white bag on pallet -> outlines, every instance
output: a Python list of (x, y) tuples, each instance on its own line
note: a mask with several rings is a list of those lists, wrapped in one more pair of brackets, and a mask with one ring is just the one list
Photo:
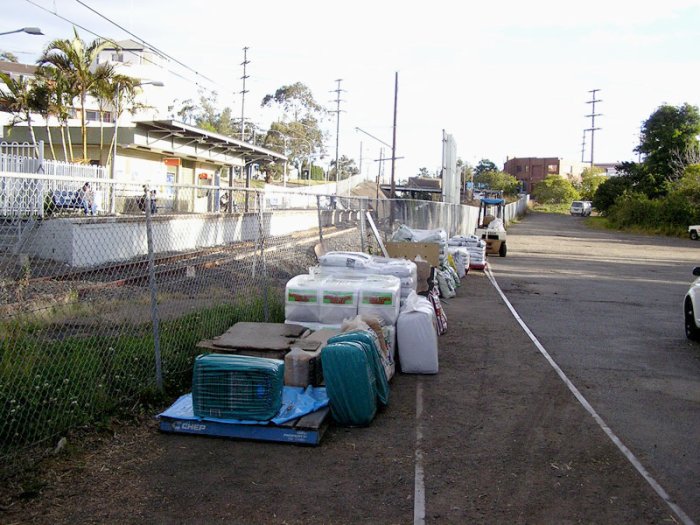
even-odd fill
[(398, 319), (396, 329), (399, 360), (402, 372), (407, 373), (430, 374), (438, 373), (438, 341), (435, 311), (429, 300), (412, 292), (406, 299)]

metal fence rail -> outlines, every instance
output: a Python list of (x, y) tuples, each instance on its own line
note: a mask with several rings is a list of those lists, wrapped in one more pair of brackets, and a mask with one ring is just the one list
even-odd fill
[[(220, 334), (238, 320), (284, 320), (283, 291), (287, 281), (315, 264), (314, 246), (322, 239), (328, 249), (378, 251), (376, 241), (363, 224), (363, 213), (369, 210), (386, 239), (400, 222), (416, 228), (444, 228), (450, 234), (471, 232), (475, 224), (475, 208), (417, 201), (400, 201), (247, 191), (231, 187), (208, 189), (178, 185), (157, 189), (153, 203), (151, 188), (90, 178), (98, 206), (94, 217), (82, 207), (51, 207), (47, 197), (59, 192), (75, 192), (84, 182), (58, 177), (1, 176), (0, 199), (8, 204), (0, 225), (0, 456), (7, 457), (19, 448), (49, 440), (77, 426), (92, 423), (107, 414), (133, 407), (136, 401), (147, 399), (162, 387), (171, 393), (187, 388), (198, 341)], [(44, 216), (13, 215), (12, 199), (21, 194), (29, 201), (42, 200)]]

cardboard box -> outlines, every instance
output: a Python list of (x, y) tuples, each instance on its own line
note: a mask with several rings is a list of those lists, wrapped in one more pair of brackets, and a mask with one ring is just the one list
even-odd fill
[(418, 255), (432, 266), (439, 266), (439, 261), (440, 245), (436, 243), (393, 242), (386, 242), (385, 247), (390, 257), (407, 259), (413, 261)]

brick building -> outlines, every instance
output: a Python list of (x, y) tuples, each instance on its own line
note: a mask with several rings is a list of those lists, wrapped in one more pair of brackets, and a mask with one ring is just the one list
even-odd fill
[(555, 157), (538, 158), (534, 157), (514, 157), (506, 161), (503, 171), (513, 176), (523, 184), (523, 191), (527, 192), (531, 192), (535, 184), (541, 181), (548, 175), (558, 175), (565, 176), (573, 180), (579, 179), (583, 170), (589, 164), (576, 161), (570, 161), (566, 159)]

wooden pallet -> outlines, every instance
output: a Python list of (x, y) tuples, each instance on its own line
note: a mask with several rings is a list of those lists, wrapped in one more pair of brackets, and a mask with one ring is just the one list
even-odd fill
[(302, 444), (315, 446), (319, 445), (322, 437), (328, 425), (329, 407), (325, 407), (317, 411), (281, 425), (267, 424), (244, 424), (221, 421), (181, 419), (164, 416), (160, 417), (160, 430), (169, 433), (177, 433), (262, 441)]

